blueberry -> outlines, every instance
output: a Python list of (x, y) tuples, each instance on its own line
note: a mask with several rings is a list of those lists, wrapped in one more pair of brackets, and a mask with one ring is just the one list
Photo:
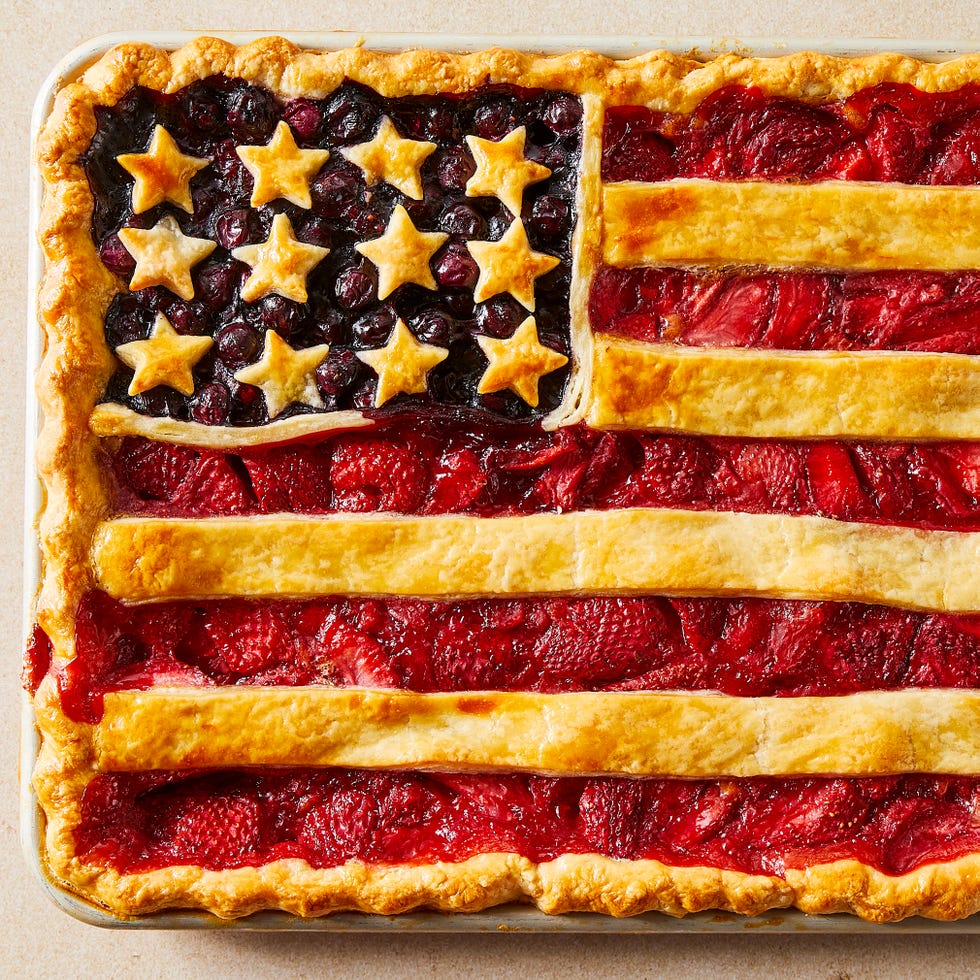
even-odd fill
[(114, 274), (123, 278), (129, 278), (135, 269), (136, 261), (122, 243), (117, 234), (113, 233), (104, 239), (99, 250), (101, 260), (107, 269)]
[(555, 238), (563, 232), (569, 213), (569, 205), (559, 197), (544, 195), (535, 200), (531, 212), (530, 223), (533, 230), (545, 238)]
[(336, 277), (334, 284), (334, 291), (338, 304), (345, 309), (356, 310), (363, 308), (376, 298), (377, 284), (376, 276), (372, 269), (364, 265), (354, 265), (341, 270)]
[(556, 96), (549, 106), (544, 111), (543, 118), (548, 127), (559, 136), (563, 135), (573, 130), (577, 127), (582, 115), (582, 108), (579, 100), (569, 95), (562, 94)]
[(422, 118), (421, 133), (429, 140), (435, 142), (448, 141), (458, 136), (458, 132), (453, 114), (448, 108), (436, 105), (429, 108)]
[(313, 211), (318, 215), (325, 217), (336, 217), (342, 214), (345, 209), (357, 197), (360, 186), (360, 178), (353, 171), (346, 169), (335, 169), (321, 172), (310, 184)]
[(339, 350), (318, 366), (315, 373), (319, 391), (326, 396), (338, 396), (343, 394), (350, 386), (356, 377), (360, 363), (353, 352), (349, 350)]
[(210, 323), (206, 308), (200, 301), (184, 301), (180, 299), (174, 299), (167, 307), (165, 314), (173, 327), (178, 333), (186, 335), (204, 335), (210, 332)]
[(215, 227), (215, 234), (218, 241), (224, 248), (229, 250), (248, 243), (253, 240), (255, 230), (251, 219), (252, 211), (244, 208), (233, 208), (223, 212), (218, 216)]
[(283, 115), (284, 119), (290, 126), (296, 136), (303, 140), (312, 140), (317, 136), (323, 121), (323, 114), (315, 103), (308, 99), (296, 99), (286, 105)]
[(217, 346), (219, 355), (222, 361), (231, 368), (237, 369), (253, 362), (257, 359), (263, 346), (263, 342), (256, 330), (242, 321), (233, 321), (223, 328), (217, 337)]
[(487, 228), (486, 221), (477, 209), (465, 203), (455, 203), (446, 207), (441, 216), (439, 224), (441, 230), (470, 239), (481, 239), (485, 236)]
[(485, 139), (499, 140), (516, 127), (517, 123), (512, 100), (504, 98), (499, 98), (488, 102), (478, 108), (474, 114), (474, 128), (478, 136)]
[(451, 243), (441, 250), (435, 260), (433, 269), (436, 280), (440, 286), (460, 288), (472, 288), (476, 283), (479, 277), (479, 268), (464, 245)]
[(153, 318), (149, 310), (144, 309), (134, 295), (121, 293), (114, 298), (107, 312), (105, 322), (105, 334), (108, 345), (114, 348), (122, 344), (141, 339), (145, 339), (149, 333)]
[(510, 296), (498, 296), (492, 298), (478, 307), (476, 316), (477, 328), (481, 333), (499, 338), (510, 336), (526, 315), (525, 311)]
[(394, 327), (396, 318), (390, 307), (385, 306), (375, 312), (361, 317), (352, 324), (352, 332), (355, 340), (361, 347), (373, 347), (385, 345)]
[(208, 425), (217, 425), (222, 423), (226, 420), (228, 413), (230, 396), (227, 388), (219, 382), (213, 381), (204, 385), (190, 401), (190, 410), (192, 418), (196, 421)]
[(325, 218), (313, 214), (304, 221), (298, 232), (298, 238), (303, 242), (327, 248), (331, 246), (331, 229)]
[(303, 311), (298, 303), (277, 294), (266, 295), (260, 302), (258, 309), (258, 320), (263, 328), (275, 330), (280, 336), (286, 339), (298, 328), (303, 317)]
[(266, 143), (271, 137), (277, 121), (277, 111), (273, 96), (264, 89), (248, 86), (233, 93), (229, 100), (227, 112), (227, 121), (237, 139), (250, 143)]
[(233, 298), (235, 288), (240, 278), (239, 271), (230, 263), (212, 263), (199, 268), (194, 274), (195, 295), (212, 310), (219, 310), (229, 305)]
[(447, 347), (459, 332), (459, 326), (452, 318), (438, 311), (431, 310), (420, 314), (411, 320), (410, 325), (413, 333), (422, 342), (439, 346)]
[(348, 89), (342, 89), (335, 94), (326, 105), (324, 113), (326, 126), (329, 133), (339, 140), (346, 142), (356, 142), (370, 138), (374, 130), (378, 115), (376, 110), (363, 96)]
[(436, 167), (436, 175), (443, 190), (463, 190), (467, 182), (474, 174), (476, 169), (475, 164), (468, 152), (462, 147), (454, 147), (437, 152)]
[(211, 94), (196, 92), (193, 96), (187, 98), (183, 107), (183, 118), (185, 127), (204, 133), (210, 133), (218, 128), (225, 116), (225, 112), (216, 99)]

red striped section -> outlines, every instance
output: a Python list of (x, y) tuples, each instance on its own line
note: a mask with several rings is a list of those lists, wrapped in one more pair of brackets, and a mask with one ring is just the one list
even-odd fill
[(80, 859), (133, 873), (189, 862), (216, 869), (261, 865), (281, 858), (302, 858), (315, 867), (332, 867), (352, 859), (385, 863), (459, 861), (480, 853), (511, 852), (541, 863), (567, 853), (596, 853), (620, 859), (656, 859), (671, 865), (714, 867), (752, 873), (773, 874), (852, 857), (889, 874), (902, 874), (929, 862), (951, 860), (980, 849), (980, 824), (974, 816), (980, 797), (980, 779), (913, 776), (857, 779), (819, 778), (766, 778), (735, 780), (611, 779), (330, 770), (247, 771), (243, 772), (97, 775), (83, 795), (81, 824), (75, 833)]
[(936, 273), (927, 272), (871, 273), (770, 272), (761, 273), (699, 272), (675, 269), (602, 269), (593, 281), (590, 299), (591, 329), (634, 340), (711, 347), (751, 347), (787, 350), (900, 350), (980, 354), (980, 272)]
[(933, 614), (855, 603), (752, 599), (633, 597), (544, 598), (440, 602), (331, 598), (305, 602), (229, 600), (126, 606), (98, 592), (84, 598), (77, 619), (77, 656), (58, 675), (63, 708), (74, 720), (98, 721), (105, 691), (163, 686), (264, 685), (318, 685), (393, 688), (423, 692), (496, 690), (540, 692), (622, 690), (718, 691), (737, 696), (834, 696), (860, 691), (914, 687), (980, 688), (980, 615)]
[(838, 179), (941, 185), (980, 183), (980, 85), (970, 84), (950, 93), (928, 94), (907, 85), (883, 84), (863, 90), (846, 100), (820, 105), (766, 95), (760, 89), (730, 86), (710, 95), (690, 115), (664, 114), (639, 106), (612, 107), (606, 110), (603, 138), (602, 176), (605, 181), (662, 181), (677, 177), (728, 180), (749, 179), (803, 181)]
[(389, 512), (412, 514), (466, 513), (484, 516), (630, 507), (660, 507), (759, 513), (816, 514), (843, 520), (907, 525), (931, 529), (980, 530), (980, 443), (901, 444), (744, 440), (622, 432), (598, 432), (581, 425), (547, 433), (531, 426), (494, 423), (465, 414), (442, 418), (392, 417), (371, 430), (342, 433), (311, 443), (222, 454), (138, 439), (125, 439), (113, 459), (119, 513), (169, 516), (200, 516), (286, 512), (303, 514)]

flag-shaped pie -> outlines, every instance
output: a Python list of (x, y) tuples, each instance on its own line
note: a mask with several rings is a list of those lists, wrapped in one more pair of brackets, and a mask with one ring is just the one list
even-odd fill
[(898, 56), (691, 60), (661, 52), (618, 63), (593, 54), (304, 52), (277, 38), (242, 47), (206, 38), (171, 53), (134, 43), (114, 50), (61, 92), (37, 145), (45, 192), (39, 235), (47, 262), (39, 302), (46, 347), (39, 375), (42, 578), (25, 671), (42, 738), (33, 782), (45, 819), (44, 867), (67, 888), (121, 916), (189, 906), (231, 917), (270, 907), (310, 916), (335, 911), (475, 910), (518, 899), (548, 911), (849, 910), (872, 920), (966, 916), (980, 908), (980, 93), (980, 59), (930, 64)]

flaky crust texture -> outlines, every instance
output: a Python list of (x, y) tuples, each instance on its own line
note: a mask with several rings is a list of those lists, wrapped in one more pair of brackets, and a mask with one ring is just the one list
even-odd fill
[[(803, 53), (767, 61), (725, 55), (706, 63), (659, 51), (619, 63), (586, 51), (548, 58), (500, 49), (459, 56), (426, 50), (384, 55), (359, 48), (333, 52), (306, 52), (277, 37), (240, 47), (203, 37), (172, 53), (134, 42), (114, 49), (61, 92), (37, 143), (37, 159), (45, 190), (38, 233), (46, 265), (37, 303), (46, 341), (36, 389), (45, 420), (36, 457), (45, 495), (39, 526), (43, 565), (36, 613), (61, 663), (73, 657), (74, 614), (80, 597), (96, 583), (88, 552), (97, 525), (110, 516), (109, 495), (99, 460), (99, 439), (145, 425), (117, 413), (104, 415), (97, 435), (89, 420), (115, 364), (101, 330), (112, 295), (126, 287), (102, 266), (89, 233), (93, 200), (80, 160), (95, 130), (95, 107), (114, 104), (136, 85), (167, 93), (214, 74), (236, 75), (285, 97), (326, 95), (348, 77), (389, 96), (462, 92), (490, 82), (566, 89), (584, 96), (587, 127), (599, 132), (602, 104), (645, 104), (661, 111), (688, 112), (708, 94), (727, 84), (753, 84), (770, 93), (817, 102), (845, 97), (877, 82), (909, 83), (927, 91), (950, 91), (978, 78), (978, 55), (934, 66), (891, 53), (853, 60)], [(33, 781), (46, 818), (44, 860), (47, 870), (68, 889), (121, 917), (172, 908), (204, 908), (227, 918), (273, 907), (307, 917), (348, 909), (390, 914), (420, 907), (469, 912), (514, 900), (530, 901), (547, 913), (589, 910), (624, 916), (655, 910), (677, 915), (712, 907), (752, 914), (793, 904), (809, 912), (851, 911), (877, 922), (917, 914), (950, 920), (980, 909), (980, 854), (891, 878), (853, 860), (767, 877), (696, 867), (668, 867), (653, 861), (619, 861), (596, 855), (570, 855), (539, 865), (513, 854), (486, 854), (453, 864), (369, 866), (354, 862), (335, 869), (314, 869), (299, 860), (220, 872), (186, 866), (127, 876), (79, 860), (73, 844), (84, 788), (97, 770), (91, 729), (64, 717), (50, 677), (35, 696), (43, 742)], [(596, 246), (586, 247), (583, 228), (596, 214), (600, 194), (597, 142), (584, 160), (572, 311), (584, 311)], [(589, 387), (590, 357), (572, 383), (571, 409)], [(193, 443), (201, 436), (193, 430), (159, 431), (157, 437)], [(592, 340), (580, 328), (572, 337), (581, 350)], [(272, 436), (279, 440), (303, 434), (288, 430)]]

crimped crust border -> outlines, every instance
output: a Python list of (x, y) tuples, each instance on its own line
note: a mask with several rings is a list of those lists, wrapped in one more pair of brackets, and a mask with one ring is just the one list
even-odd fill
[(87, 726), (70, 722), (61, 712), (52, 682), (45, 680), (38, 694), (41, 722), (46, 735), (34, 777), (36, 795), (48, 815), (43, 860), (49, 873), (73, 892), (122, 918), (177, 908), (202, 908), (224, 918), (235, 918), (265, 909), (279, 909), (305, 918), (349, 910), (393, 915), (419, 908), (461, 912), (477, 911), (510, 901), (529, 901), (548, 915), (585, 910), (624, 917), (654, 910), (675, 916), (714, 908), (752, 915), (793, 905), (808, 913), (852, 912), (871, 922), (892, 922), (915, 914), (944, 921), (963, 918), (980, 910), (980, 854), (972, 854), (947, 862), (926, 865), (894, 877), (855, 860), (846, 859), (801, 870), (789, 869), (780, 877), (701, 867), (668, 866), (653, 860), (627, 861), (591, 854), (566, 854), (541, 865), (512, 853), (487, 853), (456, 863), (439, 862), (426, 865), (368, 865), (354, 861), (335, 868), (315, 869), (299, 859), (281, 860), (261, 866), (216, 872), (185, 865), (130, 876), (84, 862), (75, 855), (74, 839), (84, 787), (96, 773)]

